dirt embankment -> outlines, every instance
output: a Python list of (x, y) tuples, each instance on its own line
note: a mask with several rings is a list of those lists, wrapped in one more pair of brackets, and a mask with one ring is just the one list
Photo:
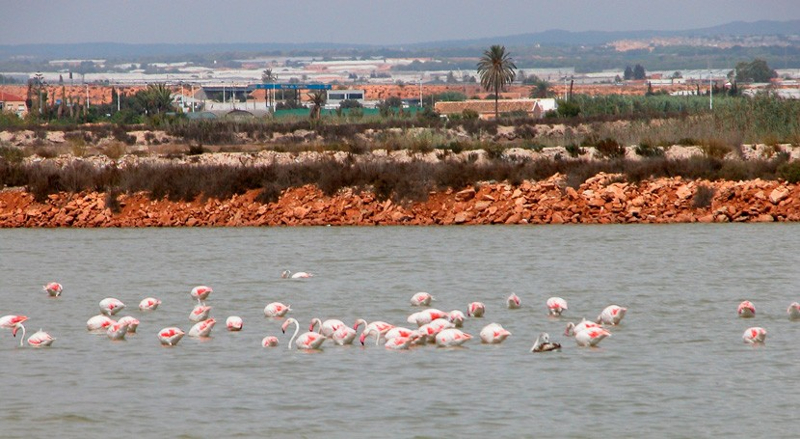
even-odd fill
[(114, 201), (104, 193), (55, 194), (43, 203), (35, 202), (32, 195), (20, 189), (0, 191), (0, 227), (161, 227), (345, 225), (427, 225), (486, 224), (639, 223), (800, 221), (800, 191), (796, 185), (773, 181), (720, 182), (686, 181), (680, 178), (659, 179), (635, 184), (621, 182), (621, 176), (599, 174), (575, 189), (565, 185), (563, 177), (558, 175), (541, 182), (525, 182), (518, 186), (500, 183), (482, 185), (457, 192), (451, 191), (432, 193), (427, 201), (404, 205), (379, 200), (370, 192), (343, 191), (332, 197), (325, 196), (315, 187), (308, 186), (287, 190), (275, 203), (263, 204), (256, 201), (258, 190), (225, 200), (201, 199), (192, 202), (150, 201), (145, 194), (121, 195), (114, 210), (106, 204)]

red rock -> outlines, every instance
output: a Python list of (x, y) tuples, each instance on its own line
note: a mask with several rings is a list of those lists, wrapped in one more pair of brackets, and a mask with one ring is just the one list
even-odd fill
[(454, 198), (458, 201), (468, 201), (475, 197), (476, 191), (472, 188), (470, 188), (457, 192)]
[(776, 220), (775, 219), (772, 215), (768, 214), (763, 214), (758, 216), (752, 221), (757, 222), (773, 222)]

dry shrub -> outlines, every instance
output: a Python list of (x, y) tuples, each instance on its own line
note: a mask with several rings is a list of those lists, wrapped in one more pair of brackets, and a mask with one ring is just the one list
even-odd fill
[(113, 160), (117, 160), (127, 153), (127, 145), (122, 142), (118, 141), (112, 141), (102, 149), (104, 155)]
[(696, 209), (704, 209), (710, 207), (716, 192), (715, 188), (704, 185), (699, 185), (692, 199), (692, 207)]

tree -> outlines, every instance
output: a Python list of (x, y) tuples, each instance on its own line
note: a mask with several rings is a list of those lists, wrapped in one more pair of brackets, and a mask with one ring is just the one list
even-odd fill
[(735, 80), (739, 82), (768, 82), (773, 78), (778, 76), (775, 70), (771, 69), (768, 65), (765, 60), (756, 58), (751, 62), (741, 62), (736, 64), (735, 71), (736, 71)]
[(483, 55), (477, 64), (477, 70), (480, 77), (481, 86), (486, 90), (493, 90), (495, 97), (495, 118), (499, 118), (499, 93), (506, 84), (510, 84), (514, 79), (516, 66), (510, 56), (506, 51), (504, 46), (494, 45), (484, 52)]
[(164, 112), (170, 111), (172, 107), (171, 90), (163, 83), (158, 83), (156, 84), (149, 84), (145, 90), (138, 91), (134, 96), (136, 103), (148, 114), (158, 114)]
[(326, 92), (322, 90), (316, 90), (306, 94), (309, 98), (312, 105), (309, 116), (311, 120), (316, 120), (320, 119), (321, 114), (321, 110), (325, 103), (326, 99)]
[(449, 72), (448, 73), (446, 79), (446, 83), (450, 84), (457, 83), (457, 80), (453, 72), (451, 71)]
[(633, 70), (630, 66), (626, 66), (625, 71), (624, 69), (623, 79), (627, 81), (633, 79)]
[(277, 75), (274, 74), (271, 68), (267, 68), (262, 72), (262, 76), (261, 77), (262, 83), (272, 83), (276, 81), (277, 81)]
[(646, 79), (646, 72), (643, 66), (637, 63), (633, 69), (633, 79), (636, 80), (642, 80)]
[(542, 79), (535, 75), (529, 75), (523, 82), (527, 84), (535, 86), (531, 89), (530, 96), (532, 98), (547, 98), (550, 94), (550, 89), (551, 85), (547, 80)]

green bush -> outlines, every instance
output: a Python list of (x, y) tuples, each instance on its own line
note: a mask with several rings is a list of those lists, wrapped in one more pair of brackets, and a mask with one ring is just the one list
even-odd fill
[(777, 174), (779, 177), (792, 184), (800, 182), (800, 161), (795, 160), (791, 162), (785, 162), (779, 165), (777, 169)]

